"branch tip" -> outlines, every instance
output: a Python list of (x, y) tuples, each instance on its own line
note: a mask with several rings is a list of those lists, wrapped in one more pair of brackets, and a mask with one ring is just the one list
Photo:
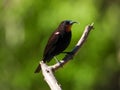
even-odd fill
[(88, 26), (92, 29), (94, 29), (94, 28), (93, 25), (94, 27), (94, 22), (93, 22)]
[(92, 22), (90, 26), (93, 26), (94, 24), (94, 22)]

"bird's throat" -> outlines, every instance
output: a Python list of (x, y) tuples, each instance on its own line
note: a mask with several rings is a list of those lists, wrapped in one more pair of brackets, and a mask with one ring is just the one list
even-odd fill
[(70, 32), (71, 30), (71, 25), (66, 27), (66, 32)]

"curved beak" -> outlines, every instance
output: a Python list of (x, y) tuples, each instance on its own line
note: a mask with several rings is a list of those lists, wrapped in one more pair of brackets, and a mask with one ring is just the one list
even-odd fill
[(71, 21), (70, 23), (71, 25), (75, 23), (79, 24), (79, 23), (75, 21)]

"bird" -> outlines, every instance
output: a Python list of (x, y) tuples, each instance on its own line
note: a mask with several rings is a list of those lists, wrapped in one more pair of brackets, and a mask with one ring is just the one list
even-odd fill
[[(42, 60), (44, 63), (49, 62), (50, 62), (51, 59), (57, 55), (61, 53), (67, 48), (70, 43), (72, 35), (71, 28), (74, 23), (78, 23), (77, 22), (70, 20), (65, 20), (61, 22), (57, 28), (52, 34), (48, 40), (46, 47), (45, 47)], [(40, 64), (39, 64), (35, 71), (35, 73), (39, 73), (41, 69), (41, 68)]]

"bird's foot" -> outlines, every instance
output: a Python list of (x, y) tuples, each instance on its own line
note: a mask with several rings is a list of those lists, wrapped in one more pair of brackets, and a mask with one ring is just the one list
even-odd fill
[(55, 57), (53, 58), (55, 59), (57, 63), (59, 63), (60, 66), (63, 67), (62, 63)]

